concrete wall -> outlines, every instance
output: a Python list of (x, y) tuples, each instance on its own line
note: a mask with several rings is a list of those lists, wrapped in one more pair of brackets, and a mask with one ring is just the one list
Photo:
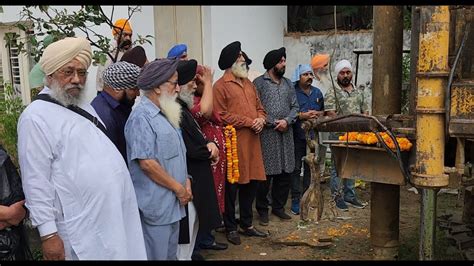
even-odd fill
[(284, 41), (283, 37), (287, 27), (287, 6), (203, 6), (203, 49), (204, 51), (203, 60), (205, 64), (210, 64), (215, 70), (214, 81), (221, 77), (223, 72), (218, 67), (218, 61), (221, 50), (228, 44), (237, 40), (241, 42), (242, 48), (253, 61), (250, 68), (262, 73), (266, 70), (263, 67), (263, 58), (268, 51), (284, 46)]
[[(154, 35), (153, 10), (153, 6), (142, 6), (140, 12), (134, 13), (130, 21), (133, 31), (133, 36), (136, 38), (138, 34), (143, 36), (150, 35)], [(7, 22), (15, 22), (21, 19), (20, 12), (24, 6), (14, 6), (2, 5), (4, 13), (0, 13), (0, 22), (6, 23)], [(87, 90), (86, 93), (86, 99), (91, 100), (96, 96), (96, 88), (95, 84), (97, 67), (91, 66), (89, 69), (89, 73), (86, 85)], [(120, 18), (128, 18), (127, 6), (114, 6), (113, 21)], [(106, 25), (97, 26), (91, 27), (94, 31), (98, 33), (113, 39), (111, 29)], [(155, 57), (154, 40), (152, 40), (152, 45), (147, 43), (143, 45), (148, 58), (153, 60)], [(59, 10), (67, 9), (69, 14), (73, 11), (79, 10), (80, 6), (50, 6)], [(107, 15), (111, 14), (112, 6), (102, 6), (104, 11)], [(33, 13), (34, 16), (40, 16), (46, 19), (46, 16), (41, 14), (38, 10)], [(80, 31), (76, 32), (77, 36), (86, 36)], [(94, 46), (92, 49), (95, 50)]]
[[(285, 76), (290, 78), (297, 64), (302, 64), (309, 63), (313, 55), (317, 53), (327, 53), (331, 55), (335, 46), (335, 51), (334, 55), (331, 59), (331, 71), (334, 71), (334, 66), (339, 60), (348, 59), (352, 64), (354, 71), (354, 82), (355, 80), (356, 54), (352, 52), (355, 49), (361, 49), (372, 50), (373, 44), (373, 31), (343, 32), (338, 32), (336, 41), (334, 41), (334, 34), (322, 34), (307, 36), (298, 36), (296, 35), (284, 37), (284, 45), (287, 50), (287, 63)], [(372, 77), (372, 54), (359, 55), (359, 63), (358, 70), (357, 85), (362, 84), (371, 83)], [(410, 50), (410, 31), (405, 31), (403, 35), (403, 50)], [(336, 75), (332, 72), (333, 77)]]

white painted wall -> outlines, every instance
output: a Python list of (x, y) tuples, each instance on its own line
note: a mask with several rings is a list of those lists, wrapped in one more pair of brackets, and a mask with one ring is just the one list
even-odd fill
[(250, 68), (264, 74), (263, 59), (265, 54), (271, 50), (284, 46), (283, 36), (287, 28), (287, 6), (202, 6), (203, 18), (203, 60), (205, 64), (209, 64), (215, 69), (214, 78), (215, 81), (221, 77), (223, 73), (218, 66), (218, 61), (221, 50), (228, 44), (234, 41), (240, 41), (242, 45), (242, 49), (253, 61)]
[[(287, 59), (286, 72), (285, 76), (291, 77), (294, 70), (297, 65), (310, 63), (312, 56), (317, 53), (327, 53), (331, 55), (335, 45), (336, 49), (333, 58), (331, 58), (331, 69), (333, 77), (335, 77), (334, 70), (334, 66), (339, 60), (348, 59), (352, 64), (354, 71), (353, 81), (355, 81), (356, 54), (352, 52), (355, 49), (363, 49), (372, 50), (373, 44), (373, 31), (359, 31), (357, 32), (338, 32), (336, 42), (334, 42), (334, 34), (322, 34), (307, 36), (284, 36), (284, 44), (287, 49)], [(366, 82), (372, 82), (372, 54), (368, 55), (360, 55), (359, 60), (357, 84), (366, 84)], [(403, 36), (403, 50), (410, 50), (410, 31), (404, 31)]]
[[(141, 12), (134, 13), (130, 21), (133, 31), (133, 36), (136, 37), (139, 35), (154, 35), (153, 10), (153, 6), (141, 6)], [(0, 13), (0, 22), (13, 22), (17, 21), (21, 18), (20, 13), (23, 6), (14, 6), (2, 5), (4, 13)], [(87, 100), (92, 100), (96, 94), (96, 89), (95, 84), (97, 67), (92, 65), (89, 69), (89, 73), (86, 85), (87, 90), (86, 95)], [(127, 6), (115, 6), (112, 20), (115, 21), (116, 19), (128, 17)], [(111, 29), (106, 25), (92, 27), (93, 30), (98, 33), (113, 39)], [(154, 41), (152, 38), (152, 45), (147, 43), (143, 45), (147, 56), (152, 61), (155, 57)], [(67, 9), (69, 13), (78, 10), (81, 6), (50, 6), (60, 10)], [(102, 6), (104, 11), (107, 15), (111, 14), (112, 6)], [(45, 18), (47, 17), (38, 11), (33, 13), (35, 17), (40, 15)], [(76, 32), (77, 36), (86, 36), (81, 32)], [(93, 47), (91, 48), (94, 50), (97, 48)]]

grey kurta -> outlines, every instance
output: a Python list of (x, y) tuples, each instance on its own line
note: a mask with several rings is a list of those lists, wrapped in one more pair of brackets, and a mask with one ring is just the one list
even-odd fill
[[(289, 173), (293, 172), (295, 166), (294, 149), (293, 130), (291, 125), (295, 123), (299, 106), (297, 102), (295, 90), (293, 85), (290, 80), (286, 78), (282, 78), (280, 84), (275, 83), (270, 77), (266, 71), (265, 73), (254, 80), (258, 94), (264, 108), (267, 113), (266, 125), (262, 131), (261, 136), (261, 145), (266, 175), (275, 175), (284, 172)], [(288, 130), (284, 132), (274, 130), (274, 120), (285, 119), (288, 123)]]

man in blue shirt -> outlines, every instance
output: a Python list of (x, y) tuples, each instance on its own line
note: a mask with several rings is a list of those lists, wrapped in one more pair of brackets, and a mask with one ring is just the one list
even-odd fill
[(309, 166), (305, 163), (303, 174), (303, 189), (301, 192), (300, 178), (302, 162), (303, 157), (306, 155), (306, 144), (305, 133), (301, 126), (303, 120), (315, 118), (324, 114), (324, 104), (323, 95), (320, 89), (311, 85), (313, 80), (314, 75), (309, 64), (300, 65), (296, 67), (292, 80), (295, 85), (296, 94), (299, 107), (298, 119), (293, 126), (294, 134), (295, 158), (295, 169), (291, 176), (292, 181), (291, 192), (292, 199), (291, 212), (296, 215), (299, 214), (300, 199), (302, 195), (310, 185), (310, 175)]
[[(126, 162), (126, 145), (124, 133), (125, 124), (131, 112), (133, 103), (139, 92), (137, 85), (137, 81), (140, 71), (140, 67), (127, 62), (117, 62), (108, 66), (103, 73), (104, 86), (102, 91), (94, 98), (91, 104), (103, 122), (107, 129), (107, 135), (121, 153)], [(132, 93), (126, 93), (126, 90), (132, 91)]]
[(137, 86), (144, 91), (144, 96), (133, 110), (125, 126), (125, 135), (127, 143), (127, 155), (131, 176), (136, 193), (147, 253), (148, 260), (177, 260), (177, 255), (179, 232), (179, 221), (186, 215), (184, 207), (192, 198), (191, 184), (186, 167), (186, 150), (179, 125), (181, 117), (181, 105), (175, 101), (179, 93), (177, 66), (178, 60), (158, 59), (145, 65), (137, 81)]

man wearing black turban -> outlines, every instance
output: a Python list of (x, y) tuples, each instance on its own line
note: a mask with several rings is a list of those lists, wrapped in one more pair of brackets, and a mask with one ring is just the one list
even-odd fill
[(181, 107), (176, 101), (179, 92), (177, 66), (179, 60), (158, 59), (145, 65), (138, 77), (137, 86), (144, 91), (144, 96), (133, 110), (125, 126), (125, 133), (127, 148), (127, 156), (130, 173), (135, 188), (148, 258), (150, 260), (177, 260), (177, 254), (179, 234), (179, 221), (186, 215), (184, 207), (192, 198), (191, 184), (186, 167), (186, 148), (180, 132), (179, 125), (181, 114)]
[(292, 125), (296, 122), (299, 106), (296, 99), (296, 93), (291, 81), (283, 76), (285, 72), (286, 60), (285, 47), (268, 52), (265, 57), (263, 63), (267, 71), (262, 75), (253, 81), (257, 89), (258, 94), (267, 113), (266, 125), (262, 131), (260, 136), (262, 147), (265, 169), (267, 180), (259, 185), (256, 198), (256, 208), (259, 215), (260, 224), (266, 226), (269, 222), (268, 212), (269, 202), (267, 198), (271, 180), (273, 180), (271, 192), (272, 198), (272, 213), (282, 219), (291, 219), (291, 216), (285, 213), (284, 207), (289, 194), (291, 179), (291, 173), (294, 171), (295, 165), (293, 131)]
[[(225, 188), (225, 201), (224, 222), (227, 238), (230, 243), (237, 245), (242, 244), (237, 230), (237, 223), (235, 217), (235, 202), (237, 193), (239, 193), (240, 217), (240, 223), (241, 233), (248, 236), (265, 237), (269, 234), (257, 230), (252, 224), (252, 205), (255, 198), (258, 183), (265, 180), (259, 134), (264, 126), (266, 114), (257, 95), (255, 87), (248, 78), (247, 64), (240, 47), (240, 42), (236, 41), (226, 46), (222, 51), (219, 58), (219, 67), (225, 71), (223, 75), (214, 85), (214, 110), (221, 116), (223, 123), (234, 126), (237, 137), (237, 158), (232, 158), (233, 162), (238, 160), (238, 183), (234, 183), (234, 177), (226, 181)], [(235, 172), (231, 173), (236, 176)]]

